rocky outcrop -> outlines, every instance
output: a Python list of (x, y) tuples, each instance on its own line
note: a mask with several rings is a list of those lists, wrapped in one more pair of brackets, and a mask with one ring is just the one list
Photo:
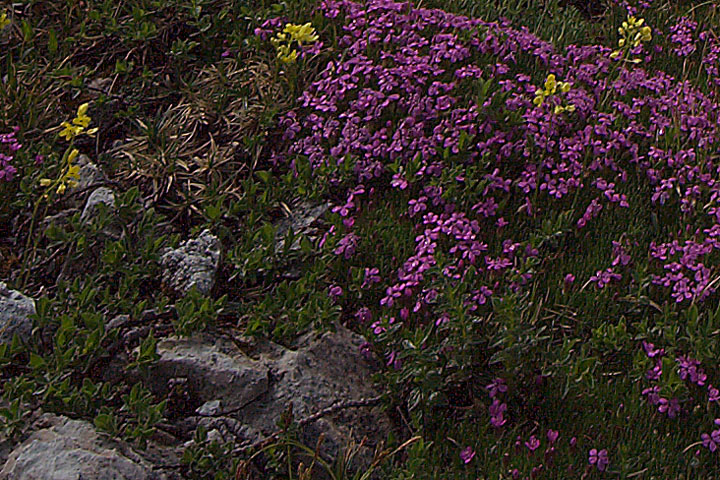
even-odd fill
[(269, 370), (263, 362), (253, 360), (243, 354), (231, 341), (221, 338), (213, 338), (209, 335), (199, 334), (189, 338), (170, 337), (161, 341), (156, 345), (159, 358), (150, 375), (151, 388), (158, 393), (167, 394), (167, 386), (171, 379), (186, 378), (190, 391), (191, 401), (199, 405), (216, 400), (226, 409), (234, 409), (249, 404), (267, 391), (269, 383)]
[[(223, 437), (241, 444), (248, 444), (276, 432), (278, 418), (291, 407), (295, 420), (301, 420), (333, 405), (375, 397), (377, 393), (370, 382), (371, 366), (359, 350), (365, 339), (338, 325), (335, 332), (310, 333), (301, 337), (294, 348), (290, 349), (265, 341), (252, 351), (243, 351), (232, 341), (212, 337), (206, 334), (193, 336), (189, 339), (171, 338), (158, 343), (159, 362), (150, 376), (160, 391), (175, 377), (187, 378), (193, 400), (194, 422), (209, 430), (216, 429), (223, 432)], [(377, 408), (347, 408), (307, 423), (302, 430), (302, 440), (308, 445), (314, 447), (322, 433), (324, 442), (320, 452), (330, 460), (352, 441), (358, 444), (363, 437), (367, 437), (367, 446), (360, 451), (357, 467), (369, 464), (375, 444), (385, 440), (390, 428), (389, 419)]]

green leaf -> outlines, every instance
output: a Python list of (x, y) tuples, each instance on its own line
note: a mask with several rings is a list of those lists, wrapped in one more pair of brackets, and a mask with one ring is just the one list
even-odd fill
[(30, 366), (34, 369), (38, 369), (42, 368), (46, 366), (46, 362), (45, 361), (42, 357), (34, 353), (31, 353), (29, 361)]
[(50, 55), (53, 56), (57, 53), (58, 48), (58, 44), (56, 35), (55, 30), (51, 28), (48, 33), (48, 50)]
[(258, 178), (262, 181), (267, 184), (269, 183), (272, 177), (272, 176), (271, 172), (265, 171), (256, 171), (255, 173)]
[(33, 29), (29, 22), (27, 20), (23, 20), (21, 23), (21, 30), (23, 34), (23, 38), (24, 42), (29, 43), (33, 38)]
[(94, 419), (93, 424), (100, 430), (110, 433), (116, 433), (117, 431), (116, 420), (114, 416), (110, 414), (103, 413), (97, 415)]

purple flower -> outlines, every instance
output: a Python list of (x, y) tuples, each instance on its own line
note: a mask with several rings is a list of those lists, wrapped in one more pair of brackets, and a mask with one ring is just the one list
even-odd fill
[(718, 402), (720, 399), (720, 391), (712, 386), (711, 384), (708, 384), (707, 389), (708, 387), (708, 401), (713, 402)]
[(594, 448), (589, 451), (589, 463), (596, 466), (599, 471), (604, 471), (609, 463), (607, 450), (603, 449), (599, 451)]
[(646, 353), (649, 358), (660, 357), (664, 356), (664, 349), (660, 348), (659, 350), (655, 348), (654, 344), (644, 341), (643, 340), (642, 346)]
[(665, 413), (670, 418), (675, 418), (681, 409), (677, 398), (673, 398), (669, 400), (665, 398), (660, 398), (658, 402), (658, 411), (661, 413)]
[(529, 452), (534, 452), (540, 446), (540, 442), (538, 438), (534, 435), (533, 435), (525, 442), (525, 446), (531, 451)]
[(590, 277), (589, 281), (595, 282), (598, 289), (602, 289), (603, 288), (610, 283), (614, 281), (619, 281), (622, 277), (621, 275), (613, 272), (612, 268), (608, 268), (605, 270), (598, 270), (595, 275)]
[(465, 464), (467, 464), (472, 460), (475, 455), (475, 451), (469, 446), (468, 446), (460, 452), (460, 457)]
[(439, 327), (446, 323), (448, 323), (450, 319), (449, 320), (449, 316), (447, 313), (443, 313), (435, 322), (435, 325)]
[(486, 389), (488, 389), (490, 398), (494, 398), (498, 393), (505, 393), (507, 390), (507, 386), (502, 378), (495, 378), (491, 383), (486, 386)]
[(329, 289), (329, 295), (334, 299), (336, 299), (342, 296), (343, 292), (342, 288), (340, 286), (336, 285), (332, 285)]
[(373, 268), (365, 268), (364, 273), (364, 280), (361, 288), (365, 289), (366, 288), (370, 287), (373, 283), (377, 283), (381, 281), (379, 274), (379, 269), (375, 267)]
[[(720, 428), (712, 431), (709, 435), (704, 432), (701, 436), (702, 442), (704, 447), (708, 448), (711, 452), (715, 452), (720, 445)], [(720, 426), (720, 419), (715, 419), (713, 423), (717, 426)]]
[(507, 409), (507, 405), (505, 403), (501, 403), (497, 398), (494, 398), (492, 403), (489, 409), (491, 416), (490, 422), (492, 426), (498, 428), (505, 424), (506, 420), (504, 417), (504, 413)]
[(555, 430), (549, 429), (547, 433), (547, 437), (550, 443), (553, 444), (557, 440), (559, 436), (559, 432)]
[(394, 351), (392, 351), (386, 355), (388, 359), (386, 363), (386, 366), (392, 366), (395, 370), (399, 370), (401, 367), (401, 361), (398, 356), (396, 351), (392, 350)]
[(355, 314), (355, 318), (356, 318), (358, 322), (364, 324), (368, 322), (372, 319), (372, 314), (370, 310), (366, 307), (361, 307)]
[(354, 254), (356, 250), (359, 237), (353, 233), (344, 236), (338, 243), (338, 245), (334, 251), (335, 255), (342, 255), (346, 259), (350, 259)]

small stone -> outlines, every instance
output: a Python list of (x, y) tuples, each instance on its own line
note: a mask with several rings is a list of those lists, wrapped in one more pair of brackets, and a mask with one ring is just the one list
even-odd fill
[(222, 410), (222, 405), (220, 400), (213, 400), (204, 403), (203, 405), (196, 410), (196, 413), (201, 416), (217, 416)]
[(26, 342), (30, 340), (32, 329), (32, 322), (29, 316), (36, 313), (34, 299), (28, 297), (17, 291), (8, 288), (4, 282), (0, 282), (0, 343), (5, 343), (9, 344), (12, 340), (14, 334), (18, 335), (21, 341)]
[(130, 319), (129, 315), (123, 314), (122, 315), (118, 315), (111, 320), (106, 324), (105, 330), (108, 331), (118, 328), (121, 328), (129, 324)]
[(91, 193), (87, 200), (81, 216), (81, 221), (88, 224), (99, 212), (98, 204), (104, 204), (109, 210), (115, 207), (115, 197), (113, 191), (106, 187), (99, 187)]

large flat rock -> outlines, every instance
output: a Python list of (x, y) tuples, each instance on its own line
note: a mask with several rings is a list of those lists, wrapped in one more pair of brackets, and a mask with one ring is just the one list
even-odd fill
[(45, 427), (35, 432), (26, 440), (13, 450), (0, 473), (0, 480), (165, 480), (165, 476), (153, 471), (152, 466), (126, 445), (96, 431), (92, 425), (87, 422), (46, 414), (40, 420), (45, 423)]
[(198, 401), (205, 402), (220, 400), (225, 409), (235, 408), (248, 404), (266, 392), (269, 385), (269, 369), (263, 362), (254, 360), (246, 356), (229, 340), (222, 338), (216, 338), (203, 334), (197, 334), (189, 338), (170, 337), (159, 342), (157, 346), (157, 352), (160, 358), (151, 375), (151, 389), (163, 393), (170, 379), (177, 378), (186, 378)]

